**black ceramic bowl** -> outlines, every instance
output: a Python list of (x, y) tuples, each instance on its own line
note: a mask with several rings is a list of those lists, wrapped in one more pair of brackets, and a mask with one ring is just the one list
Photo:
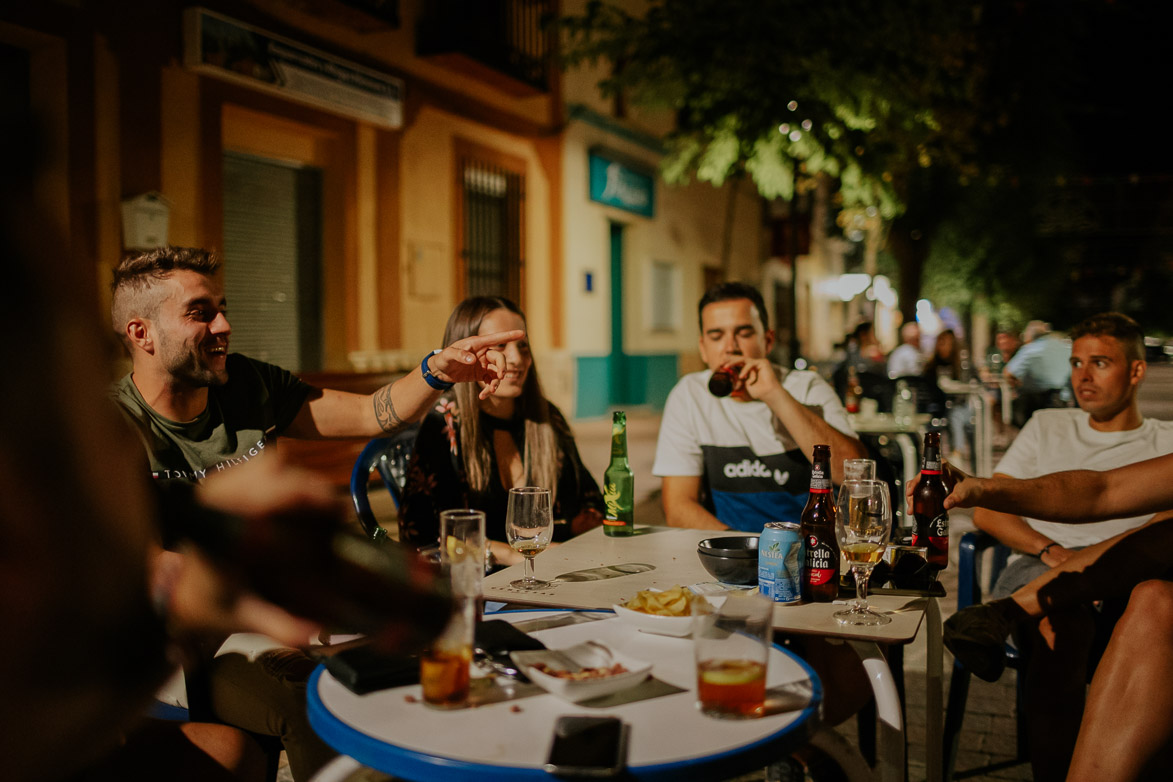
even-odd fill
[(705, 569), (720, 582), (742, 585), (756, 584), (758, 576), (758, 536), (728, 536), (707, 539), (700, 541), (697, 549), (699, 558)]

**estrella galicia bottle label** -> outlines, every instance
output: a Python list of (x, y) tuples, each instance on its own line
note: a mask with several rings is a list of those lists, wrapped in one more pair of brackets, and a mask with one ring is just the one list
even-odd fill
[(812, 586), (820, 586), (838, 577), (839, 569), (839, 562), (832, 548), (817, 536), (812, 534), (806, 537), (805, 558), (806, 580)]
[(816, 460), (812, 466), (810, 485), (810, 491), (813, 493), (829, 493), (831, 490), (831, 480), (826, 465), (820, 461)]
[(947, 551), (949, 540), (949, 526), (947, 513), (941, 513), (932, 519), (926, 526), (923, 535), (919, 532), (913, 536), (913, 546), (926, 546), (937, 551)]

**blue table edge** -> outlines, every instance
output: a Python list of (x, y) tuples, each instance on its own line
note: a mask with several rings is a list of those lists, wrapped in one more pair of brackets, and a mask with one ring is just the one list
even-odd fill
[[(307, 686), (307, 713), (310, 724), (319, 737), (336, 750), (371, 768), (411, 780), (426, 780), (430, 782), (462, 782), (472, 773), (482, 780), (550, 780), (555, 776), (541, 768), (494, 765), (454, 759), (396, 746), (366, 734), (337, 718), (322, 703), (319, 693), (319, 681), (326, 669), (320, 664), (312, 673)], [(823, 695), (821, 680), (807, 662), (775, 642), (774, 648), (793, 659), (804, 670), (812, 686), (811, 703), (799, 713), (799, 717), (778, 731), (743, 747), (704, 757), (666, 763), (627, 767), (626, 772), (635, 778), (649, 782), (668, 782), (679, 779), (682, 771), (687, 770), (690, 779), (709, 778), (717, 780), (763, 767), (778, 760), (812, 734)], [(498, 613), (570, 613), (580, 609), (522, 609)]]

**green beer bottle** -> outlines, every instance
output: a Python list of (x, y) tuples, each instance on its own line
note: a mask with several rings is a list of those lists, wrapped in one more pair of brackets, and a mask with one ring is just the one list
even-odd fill
[(617, 411), (613, 413), (611, 461), (604, 475), (604, 483), (603, 494), (606, 507), (604, 522), (604, 533), (609, 536), (631, 536), (634, 531), (633, 509), (634, 501), (634, 478), (628, 462), (625, 412)]

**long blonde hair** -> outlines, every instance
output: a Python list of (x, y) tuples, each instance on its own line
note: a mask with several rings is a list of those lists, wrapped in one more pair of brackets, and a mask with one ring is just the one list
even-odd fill
[[(523, 466), (526, 484), (550, 488), (553, 503), (556, 499), (557, 479), (561, 465), (556, 432), (550, 416), (550, 406), (542, 391), (535, 363), (531, 363), (516, 410), (525, 420)], [(485, 492), (491, 479), (490, 456), (493, 444), (487, 432), (483, 431), (480, 423), (479, 386), (474, 383), (460, 383), (453, 392), (460, 422), (460, 441), (463, 464), (470, 487), (475, 492)], [(499, 309), (504, 309), (517, 315), (525, 322), (525, 315), (515, 303), (503, 297), (476, 296), (465, 299), (453, 311), (446, 326), (443, 341), (444, 345), (478, 334), (483, 320), (489, 313)]]

